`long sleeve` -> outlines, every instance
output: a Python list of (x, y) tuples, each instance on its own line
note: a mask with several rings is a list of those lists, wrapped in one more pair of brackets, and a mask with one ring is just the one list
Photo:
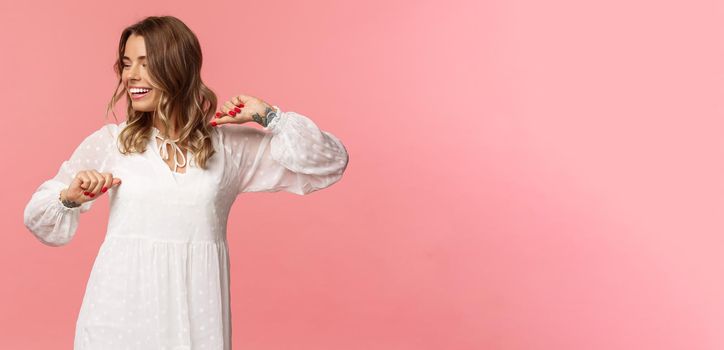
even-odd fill
[(281, 190), (300, 195), (304, 195), (330, 186), (340, 180), (348, 164), (348, 152), (339, 139), (329, 132), (321, 130), (310, 118), (295, 112), (283, 112), (275, 105), (277, 116), (263, 129), (246, 126), (234, 126), (226, 127), (225, 135), (228, 139), (226, 144), (231, 148), (234, 163), (238, 168), (237, 194), (245, 192), (276, 192)]
[(70, 185), (78, 171), (93, 169), (104, 173), (110, 165), (108, 161), (115, 148), (117, 124), (106, 124), (84, 139), (67, 160), (63, 161), (57, 173), (54, 177), (43, 182), (32, 195), (24, 210), (24, 223), (27, 229), (39, 240), (43, 243), (50, 246), (63, 246), (71, 241), (78, 227), (80, 213), (84, 213), (90, 209), (95, 200), (87, 201), (78, 207), (72, 208), (65, 207), (59, 199), (59, 193)]

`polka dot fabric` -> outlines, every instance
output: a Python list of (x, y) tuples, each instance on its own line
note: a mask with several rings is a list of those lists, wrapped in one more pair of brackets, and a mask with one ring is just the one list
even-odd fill
[(230, 208), (240, 193), (283, 191), (303, 195), (328, 187), (340, 180), (347, 166), (348, 154), (342, 143), (332, 134), (322, 130), (309, 118), (294, 112), (283, 112), (275, 106), (279, 115), (265, 129), (244, 125), (221, 125), (212, 130), (212, 140), (216, 153), (207, 161), (208, 169), (197, 168), (192, 152), (187, 154), (188, 166), (183, 174), (175, 173), (162, 158), (155, 141), (159, 131), (153, 127), (153, 136), (145, 152), (123, 155), (118, 151), (117, 136), (127, 123), (105, 125), (84, 139), (54, 177), (42, 183), (33, 194), (24, 211), (25, 226), (43, 243), (50, 246), (67, 245), (75, 235), (81, 214), (89, 210), (94, 200), (75, 208), (66, 208), (58, 199), (59, 192), (69, 185), (77, 172), (88, 169), (112, 173), (124, 182), (109, 190), (110, 212), (107, 230), (90, 274), (76, 324), (74, 350), (152, 349), (157, 350), (205, 349), (231, 350), (231, 322), (228, 248), (226, 238), (226, 227)]

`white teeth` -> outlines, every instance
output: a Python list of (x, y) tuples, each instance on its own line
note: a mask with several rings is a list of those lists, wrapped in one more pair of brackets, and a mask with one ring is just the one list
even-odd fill
[(132, 88), (128, 90), (132, 93), (144, 93), (150, 91), (150, 89), (134, 88)]

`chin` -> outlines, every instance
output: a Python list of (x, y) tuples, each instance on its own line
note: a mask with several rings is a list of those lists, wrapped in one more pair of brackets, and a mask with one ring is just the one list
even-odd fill
[(152, 111), (154, 108), (154, 103), (157, 103), (157, 101), (137, 101), (131, 100), (131, 104), (134, 110), (139, 111)]
[(153, 108), (143, 103), (133, 102), (132, 101), (132, 106), (133, 110), (140, 112), (148, 112), (153, 111)]

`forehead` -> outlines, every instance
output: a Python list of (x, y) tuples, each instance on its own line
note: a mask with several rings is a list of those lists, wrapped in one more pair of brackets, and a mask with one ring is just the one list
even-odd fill
[(124, 51), (124, 58), (130, 58), (135, 59), (140, 56), (144, 56), (144, 59), (146, 54), (145, 42), (143, 36), (132, 35), (127, 39)]

